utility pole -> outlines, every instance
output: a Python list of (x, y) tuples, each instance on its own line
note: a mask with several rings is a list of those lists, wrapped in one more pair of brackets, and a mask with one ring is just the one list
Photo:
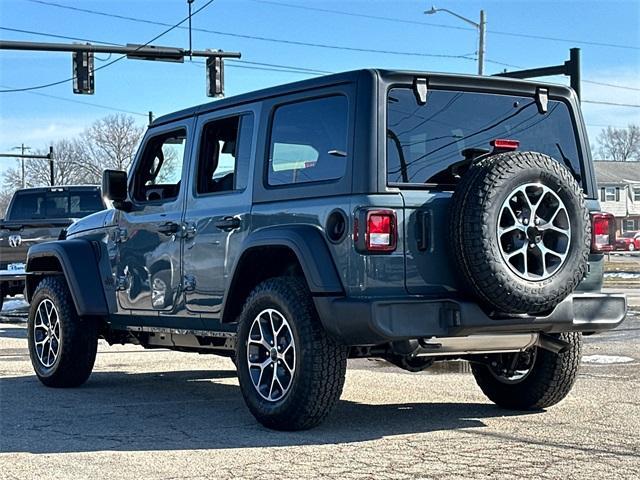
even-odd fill
[[(12, 157), (15, 158), (19, 157), (23, 161), (22, 184), (22, 188), (25, 188), (24, 165), (24, 159), (48, 159), (49, 163), (50, 183), (53, 187), (55, 183), (54, 172), (54, 153), (53, 146), (50, 146), (48, 155), (19, 154), (0, 153), (0, 158), (8, 158)], [(12, 149), (21, 149), (23, 152), (30, 149), (30, 147), (25, 147), (23, 143), (23, 145), (19, 147), (15, 147)]]
[(21, 164), (21, 180), (22, 188), (25, 188), (25, 167), (24, 163), (25, 151), (31, 150), (31, 147), (25, 146), (24, 142), (21, 146), (17, 146), (12, 148), (12, 150), (16, 150), (20, 149), (21, 151), (21, 158), (20, 156)]
[(485, 42), (486, 32), (486, 16), (484, 10), (480, 10), (480, 19), (479, 23), (476, 22), (454, 12), (445, 8), (437, 8), (433, 5), (431, 9), (424, 12), (425, 14), (430, 15), (440, 12), (445, 12), (471, 25), (477, 29), (479, 33), (478, 48), (478, 75), (484, 75), (484, 59), (486, 48)]
[(478, 74), (483, 76), (484, 72), (484, 65), (485, 45), (486, 23), (486, 18), (484, 10), (480, 10), (480, 21), (478, 29), (479, 29), (479, 38), (478, 61)]

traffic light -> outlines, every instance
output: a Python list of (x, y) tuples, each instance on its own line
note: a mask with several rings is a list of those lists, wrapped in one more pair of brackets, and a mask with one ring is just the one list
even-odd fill
[(212, 97), (219, 97), (224, 96), (224, 62), (222, 57), (216, 56), (207, 57), (206, 63), (207, 77), (207, 96)]
[(94, 52), (72, 52), (73, 78), (73, 90), (74, 94), (93, 94), (95, 85), (94, 80)]

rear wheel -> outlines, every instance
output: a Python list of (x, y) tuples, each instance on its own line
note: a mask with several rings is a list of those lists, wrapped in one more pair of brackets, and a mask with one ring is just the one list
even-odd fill
[(75, 387), (84, 383), (90, 375), (95, 361), (98, 337), (96, 321), (92, 319), (80, 318), (77, 314), (72, 298), (65, 280), (60, 276), (50, 276), (43, 279), (36, 288), (31, 303), (28, 322), (28, 344), (31, 361), (37, 376), (42, 383), (51, 387)]
[(472, 363), (472, 371), (477, 383), (485, 395), (495, 403), (504, 408), (520, 410), (531, 410), (547, 408), (561, 401), (570, 391), (576, 379), (581, 355), (582, 337), (580, 333), (564, 333), (557, 336), (559, 340), (566, 342), (570, 345), (564, 352), (557, 354), (537, 347), (525, 352), (513, 354), (498, 354), (489, 356), (487, 363)]
[(248, 407), (257, 420), (267, 427), (280, 430), (302, 430), (316, 426), (328, 415), (338, 400), (342, 391), (346, 370), (347, 348), (339, 344), (327, 334), (318, 319), (306, 284), (298, 278), (280, 277), (266, 280), (257, 286), (249, 296), (241, 313), (237, 344), (236, 361), (241, 390)]

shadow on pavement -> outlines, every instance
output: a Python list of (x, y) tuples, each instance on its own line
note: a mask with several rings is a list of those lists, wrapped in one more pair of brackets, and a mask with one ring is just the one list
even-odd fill
[(303, 432), (273, 432), (259, 425), (246, 408), (232, 370), (213, 371), (182, 371), (136, 374), (95, 372), (85, 386), (75, 389), (52, 389), (42, 386), (34, 375), (0, 379), (0, 452), (58, 453), (63, 452), (166, 450), (178, 450), (328, 444), (366, 441), (394, 435), (486, 426), (480, 419), (515, 414), (488, 404), (434, 403), (414, 403), (373, 405), (341, 400), (327, 421), (318, 428)]
[(8, 327), (0, 325), (0, 337), (8, 338), (23, 339), (27, 339), (27, 330), (22, 327)]

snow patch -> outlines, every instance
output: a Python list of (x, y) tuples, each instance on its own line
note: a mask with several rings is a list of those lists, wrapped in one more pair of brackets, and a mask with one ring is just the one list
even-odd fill
[(600, 355), (590, 355), (582, 357), (582, 363), (605, 364), (627, 363), (635, 361), (632, 357), (623, 356)]

